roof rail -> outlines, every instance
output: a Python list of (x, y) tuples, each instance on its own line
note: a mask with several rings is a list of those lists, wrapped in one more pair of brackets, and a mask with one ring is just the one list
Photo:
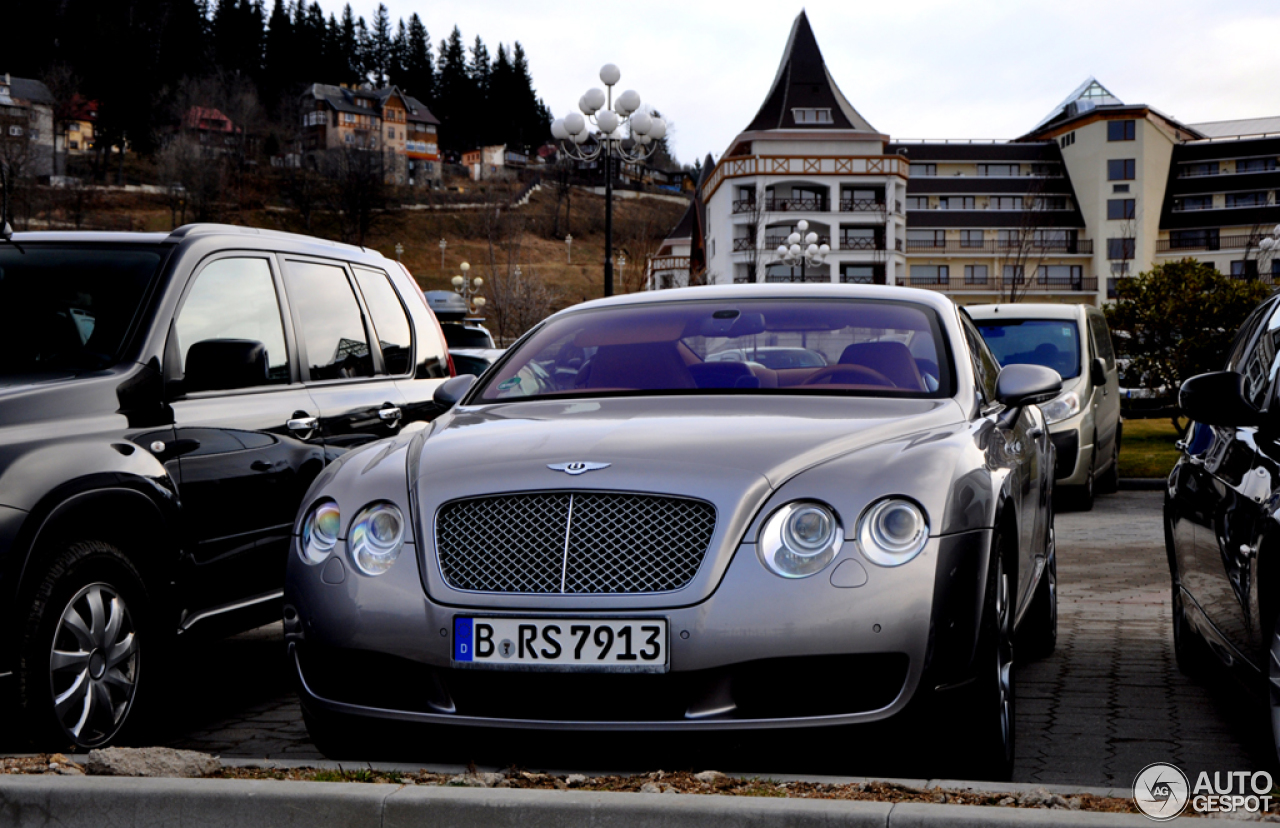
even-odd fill
[(235, 234), (250, 235), (330, 246), (336, 248), (364, 252), (377, 252), (370, 249), (318, 237), (260, 228), (214, 223), (185, 224), (169, 233), (168, 239), (175, 242), (186, 238), (205, 235)]

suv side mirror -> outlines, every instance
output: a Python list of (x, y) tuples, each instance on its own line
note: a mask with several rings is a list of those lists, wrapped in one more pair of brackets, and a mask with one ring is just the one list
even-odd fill
[(1093, 386), (1103, 386), (1106, 382), (1106, 367), (1104, 361), (1100, 358), (1096, 357), (1091, 360), (1090, 367), (1090, 378)]
[(183, 387), (186, 392), (213, 390), (229, 390), (259, 386), (268, 383), (268, 355), (265, 345), (259, 341), (232, 339), (213, 339), (196, 342), (187, 350)]
[(464, 396), (476, 380), (476, 376), (467, 374), (457, 376), (446, 381), (437, 387), (433, 395), (433, 401), (445, 408), (451, 408)]
[(1023, 407), (1047, 402), (1058, 395), (1062, 388), (1062, 377), (1053, 369), (1031, 364), (1012, 364), (1003, 368), (998, 375), (996, 385), (996, 400), (1007, 407), (996, 424), (1002, 428), (1011, 428), (1017, 420)]
[(1202, 374), (1188, 379), (1181, 386), (1178, 397), (1179, 407), (1186, 416), (1198, 423), (1213, 426), (1237, 427), (1259, 425), (1263, 418), (1261, 412), (1246, 400), (1243, 389), (1243, 377), (1235, 372), (1221, 371)]

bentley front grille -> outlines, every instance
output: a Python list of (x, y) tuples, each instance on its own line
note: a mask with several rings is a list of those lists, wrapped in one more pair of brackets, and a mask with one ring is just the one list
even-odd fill
[(442, 506), (437, 514), (435, 542), (445, 582), (457, 589), (482, 592), (560, 594), (634, 594), (672, 591), (686, 586), (693, 578), (707, 552), (715, 525), (715, 507), (704, 501), (666, 496), (592, 491), (514, 494), (456, 500)]

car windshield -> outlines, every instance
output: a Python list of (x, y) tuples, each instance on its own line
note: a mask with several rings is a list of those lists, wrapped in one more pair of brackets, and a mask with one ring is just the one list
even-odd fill
[(1033, 364), (1055, 369), (1065, 380), (1080, 376), (1080, 344), (1077, 323), (1071, 320), (1025, 319), (1001, 319), (997, 320), (983, 320), (976, 323), (986, 343), (1002, 366), (1013, 364)]
[(4, 360), (0, 362), (0, 376), (58, 371), (94, 370), (113, 365), (165, 254), (158, 248), (87, 245), (0, 244), (0, 325), (9, 343)]
[[(952, 395), (953, 373), (937, 316), (931, 309), (910, 303), (873, 300), (756, 299), (752, 300), (665, 302), (586, 310), (554, 318), (523, 342), (501, 370), (483, 377), (477, 399), (486, 401), (581, 396), (730, 393), (769, 394), (822, 394), (932, 398)], [(786, 355), (787, 360), (775, 360), (763, 355)]]

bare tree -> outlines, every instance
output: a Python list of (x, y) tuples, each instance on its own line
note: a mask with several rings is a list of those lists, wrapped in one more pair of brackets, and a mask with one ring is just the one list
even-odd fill
[(387, 161), (383, 152), (351, 146), (327, 150), (321, 157), (320, 169), (331, 182), (331, 186), (326, 189), (328, 201), (332, 210), (340, 215), (341, 221), (340, 235), (343, 241), (352, 242), (363, 246), (373, 227), (386, 215), (390, 208), (390, 189), (386, 182)]
[(547, 285), (529, 264), (519, 265), (523, 237), (527, 228), (525, 217), (516, 211), (507, 209), (499, 202), (492, 202), (484, 208), (480, 217), (486, 242), (486, 259), (484, 267), (487, 315), (496, 331), (500, 344), (508, 344), (547, 316), (560, 300), (559, 295)]
[(157, 154), (158, 172), (166, 184), (173, 225), (185, 224), (189, 210), (193, 221), (204, 222), (218, 218), (218, 203), (223, 190), (224, 168), (223, 157), (217, 150), (202, 142), (196, 136), (180, 132), (169, 136)]
[[(1026, 291), (1047, 254), (1057, 247), (1063, 247), (1062, 252), (1067, 252), (1064, 245), (1056, 243), (1055, 236), (1048, 235), (1051, 226), (1048, 221), (1050, 205), (1046, 191), (1047, 178), (1038, 175), (1022, 201), (1016, 235), (1010, 234), (1003, 246), (997, 241), (998, 260), (996, 265), (1001, 268), (1001, 277), (1007, 302), (1013, 303), (1018, 301)], [(1009, 273), (1010, 279), (1004, 279), (1004, 273)]]
[(52, 109), (53, 125), (51, 175), (56, 176), (66, 174), (65, 160), (60, 169), (58, 161), (58, 139), (62, 138), (64, 159), (68, 145), (68, 126), (74, 119), (74, 102), (81, 84), (81, 78), (65, 63), (56, 63), (47, 70), (42, 79), (53, 99)]
[(19, 110), (12, 108), (0, 109), (0, 225), (7, 220), (17, 223), (18, 215), (22, 216), (21, 229), (29, 229), (35, 187), (34, 172), (35, 160), (32, 142), (29, 137), (30, 126), (26, 118), (16, 114)]

